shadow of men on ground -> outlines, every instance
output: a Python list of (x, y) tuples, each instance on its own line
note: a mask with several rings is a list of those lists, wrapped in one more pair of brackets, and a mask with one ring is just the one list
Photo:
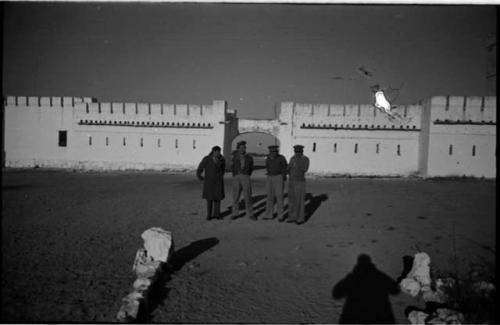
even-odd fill
[[(251, 201), (252, 209), (254, 210), (262, 203), (258, 204), (257, 203), (262, 200), (264, 200), (264, 205), (265, 203), (266, 195), (264, 194), (265, 195), (260, 194), (262, 195), (255, 195), (251, 197)], [(238, 210), (239, 208), (238, 218), (244, 217), (245, 213), (245, 202), (243, 197), (240, 197), (240, 199), (238, 203)], [(232, 214), (232, 205), (228, 207), (221, 214), (221, 218), (224, 218)], [(232, 199), (232, 194), (231, 197)]]
[[(257, 216), (257, 217), (261, 215), (265, 212), (267, 203), (267, 193), (266, 195), (262, 195), (264, 196), (264, 200), (260, 203), (253, 206), (255, 216)], [(273, 211), (278, 209), (277, 208), (277, 203), (275, 199), (273, 202)], [(283, 198), (283, 204), (288, 195), (288, 193), (284, 193)], [(277, 213), (273, 213), (273, 219), (277, 217)], [(285, 214), (285, 212), (287, 207), (284, 204), (283, 210)]]
[(395, 320), (389, 299), (389, 294), (395, 294), (399, 293), (399, 286), (394, 280), (384, 273), (378, 270), (372, 262), (370, 256), (364, 254), (358, 255), (358, 261), (352, 272), (334, 286), (332, 293), (334, 299), (346, 298), (344, 303), (343, 310), (338, 323), (343, 324), (350, 324), (354, 323), (363, 324), (394, 324)]
[(138, 323), (152, 322), (152, 314), (159, 306), (163, 305), (168, 296), (170, 289), (165, 286), (170, 280), (172, 275), (181, 269), (186, 264), (208, 250), (212, 248), (219, 243), (218, 239), (214, 237), (204, 239), (193, 242), (187, 246), (180, 249), (174, 252), (168, 265), (164, 265), (164, 269), (161, 273), (157, 281), (152, 287), (149, 296), (149, 303), (146, 309), (139, 316), (137, 320)]
[(311, 217), (317, 209), (318, 209), (322, 202), (326, 201), (329, 197), (325, 194), (314, 196), (310, 193), (307, 193), (305, 197), (305, 201), (307, 202), (305, 206), (305, 217), (304, 222), (307, 222)]

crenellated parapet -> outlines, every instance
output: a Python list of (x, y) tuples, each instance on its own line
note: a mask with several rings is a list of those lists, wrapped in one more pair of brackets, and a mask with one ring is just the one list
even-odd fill
[(114, 120), (122, 118), (132, 118), (156, 120), (160, 122), (165, 119), (172, 119), (180, 122), (189, 120), (193, 123), (220, 120), (224, 121), (225, 111), (225, 107), (224, 101), (215, 101), (211, 104), (206, 105), (190, 104), (166, 104), (102, 102), (98, 102), (95, 98), (89, 97), (59, 97), (37, 96), (7, 96), (3, 98), (4, 100), (4, 105), (13, 108), (24, 108), (28, 107), (47, 108), (51, 107), (64, 108), (70, 108), (74, 109), (77, 119), (98, 120)]
[(429, 130), (431, 134), (435, 133), (444, 134), (492, 134), (496, 133), (496, 97), (487, 96), (483, 97), (477, 96), (437, 96), (429, 99), (426, 109), (427, 120), (429, 121)]
[(425, 101), (423, 122), (425, 121), (426, 128), (422, 138), (419, 156), (420, 164), (420, 173), (429, 176), (467, 175), (490, 177), (496, 177), (496, 97), (486, 96), (435, 96)]
[(223, 114), (225, 112), (214, 109), (214, 105), (171, 104), (132, 103), (120, 103), (93, 102), (89, 103), (81, 103), (75, 107), (78, 114), (100, 114), (102, 117), (107, 115), (112, 116), (122, 115), (127, 116), (146, 116), (156, 118), (161, 118), (166, 116), (181, 119), (194, 119), (201, 118), (208, 119), (215, 116)]
[(206, 105), (190, 104), (162, 104), (140, 103), (99, 102), (93, 97), (59, 97), (37, 96), (5, 96), (4, 101), (4, 106), (14, 110), (36, 108), (41, 109), (40, 113), (44, 113), (44, 109), (57, 108), (62, 109), (62, 115), (69, 109), (75, 126), (88, 127), (92, 128), (104, 126), (151, 128), (190, 129), (213, 129), (218, 124), (223, 124), (225, 120), (225, 101), (215, 101), (211, 104)]
[(334, 130), (373, 131), (384, 130), (407, 131), (419, 131), (421, 128), (421, 121), (422, 107), (419, 105), (412, 105), (400, 106), (392, 110), (401, 118), (392, 119), (386, 114), (377, 110), (374, 106), (370, 105), (310, 104), (302, 104), (298, 103), (293, 106), (295, 123), (301, 129)]
[(448, 124), (452, 125), (473, 124), (496, 124), (496, 97), (488, 96), (481, 97), (477, 96), (437, 96), (430, 99), (430, 116), (432, 124)]
[(223, 124), (225, 119), (225, 105), (217, 105), (217, 100), (211, 105), (173, 104), (120, 103), (102, 103), (98, 102), (90, 103), (81, 103), (75, 106), (75, 120), (78, 125), (91, 126), (105, 125), (112, 126), (156, 127), (167, 128), (201, 128), (205, 129), (212, 128), (218, 124)]
[(85, 103), (91, 103), (96, 101), (96, 98), (86, 97), (62, 97), (56, 96), (52, 97), (44, 96), (5, 96), (4, 99), (4, 105), (23, 107), (67, 107), (73, 107), (78, 104)]

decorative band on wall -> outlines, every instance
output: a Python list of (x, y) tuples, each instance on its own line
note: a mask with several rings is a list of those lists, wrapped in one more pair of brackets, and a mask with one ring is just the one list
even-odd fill
[(302, 124), (301, 129), (309, 129), (332, 130), (345, 130), (368, 131), (422, 131), (414, 125), (410, 127), (410, 125), (402, 126), (402, 125), (397, 128), (394, 124), (389, 127), (386, 125), (354, 125), (355, 124), (349, 125), (350, 124), (342, 125), (344, 124), (336, 125), (338, 124), (330, 125), (332, 124), (326, 125), (321, 125), (307, 124), (309, 125)]
[(436, 119), (438, 120), (433, 121), (433, 124), (438, 125), (496, 125), (496, 122), (492, 121), (477, 121), (467, 120), (469, 121), (458, 120), (454, 121), (450, 120), (442, 120)]
[(100, 120), (79, 120), (78, 125), (84, 125), (107, 126), (122, 126), (141, 127), (180, 128), (186, 128), (207, 129), (211, 129), (214, 127), (209, 123), (195, 123), (173, 122), (163, 122), (127, 121), (122, 121)]

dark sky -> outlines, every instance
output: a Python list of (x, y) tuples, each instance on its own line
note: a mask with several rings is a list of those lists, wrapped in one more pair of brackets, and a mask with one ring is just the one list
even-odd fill
[[(395, 88), (402, 86), (396, 104), (411, 104), (433, 95), (486, 95), (486, 40), (496, 29), (496, 8), (491, 6), (407, 6), (241, 4), (202, 3), (194, 4), (165, 3), (8, 3), (4, 4), (3, 95), (83, 96), (95, 97), (100, 101), (206, 104), (217, 98), (227, 100), (229, 108), (237, 109), (240, 117), (273, 118), (274, 105), (282, 101), (309, 103), (367, 104), (371, 102), (370, 86), (376, 83)], [(373, 76), (367, 77), (359, 68), (367, 70)]]

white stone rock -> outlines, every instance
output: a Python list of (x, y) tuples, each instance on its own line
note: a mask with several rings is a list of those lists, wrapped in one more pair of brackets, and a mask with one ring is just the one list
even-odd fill
[(138, 263), (135, 268), (135, 271), (138, 278), (148, 278), (154, 281), (156, 277), (159, 273), (162, 262), (160, 261), (150, 261), (152, 262), (144, 263)]
[(117, 315), (117, 319), (121, 322), (128, 322), (136, 320), (138, 315), (141, 302), (144, 299), (142, 293), (134, 291), (122, 299), (123, 303)]
[(143, 232), (141, 236), (144, 241), (144, 247), (147, 251), (147, 255), (153, 257), (151, 258), (155, 261), (167, 262), (170, 256), (173, 249), (173, 244), (171, 232), (162, 229), (158, 227), (153, 227)]
[(411, 324), (426, 324), (425, 321), (425, 320), (429, 315), (426, 313), (421, 311), (417, 311), (415, 310), (409, 313), (408, 318)]
[(414, 297), (418, 295), (420, 291), (421, 287), (420, 283), (414, 279), (412, 278), (404, 278), (400, 283), (400, 287), (402, 291), (407, 293)]
[(426, 292), (428, 292), (432, 291), (432, 289), (430, 285), (422, 285), (421, 283), (421, 288), (420, 290), (422, 294)]
[(147, 255), (147, 251), (143, 248), (139, 248), (136, 254), (132, 270), (135, 271), (138, 265), (141, 264), (146, 264), (153, 261), (152, 257), (151, 257)]
[(137, 278), (134, 282), (133, 287), (136, 291), (140, 292), (144, 292), (148, 290), (152, 283), (152, 280), (148, 278)]
[(429, 286), (431, 285), (430, 268), (430, 259), (429, 255), (423, 252), (415, 254), (412, 268), (407, 277), (408, 278), (412, 278), (418, 281), (422, 287)]
[(140, 278), (154, 278), (162, 262), (160, 261), (154, 261), (152, 257), (148, 256), (147, 252), (144, 248), (140, 248), (137, 252), (132, 270), (136, 272), (136, 275)]
[(435, 325), (442, 324), (454, 324), (458, 325), (463, 323), (464, 319), (464, 318), (463, 314), (457, 311), (451, 309), (445, 308), (439, 308), (431, 315), (429, 321), (428, 319), (427, 324), (431, 324)]
[(134, 291), (130, 293), (126, 296), (121, 300), (125, 302), (128, 301), (138, 301), (142, 299), (144, 299), (144, 297), (143, 293), (136, 291)]
[(132, 270), (134, 270), (138, 278), (134, 281), (133, 287), (135, 291), (124, 297), (122, 305), (116, 317), (121, 322), (132, 322), (137, 320), (138, 315), (141, 305), (146, 306), (147, 302), (148, 292), (151, 286), (155, 281), (162, 269), (163, 264), (168, 262), (173, 251), (173, 243), (171, 233), (160, 228), (150, 228), (141, 235), (144, 241), (144, 247), (137, 250)]
[(125, 323), (129, 323), (134, 321), (135, 320), (131, 315), (130, 317), (129, 312), (128, 305), (122, 305), (122, 306), (116, 316), (118, 322)]
[(446, 303), (446, 296), (442, 291), (438, 290), (434, 291), (430, 290), (425, 290), (427, 291), (422, 291), (422, 299), (426, 302)]

